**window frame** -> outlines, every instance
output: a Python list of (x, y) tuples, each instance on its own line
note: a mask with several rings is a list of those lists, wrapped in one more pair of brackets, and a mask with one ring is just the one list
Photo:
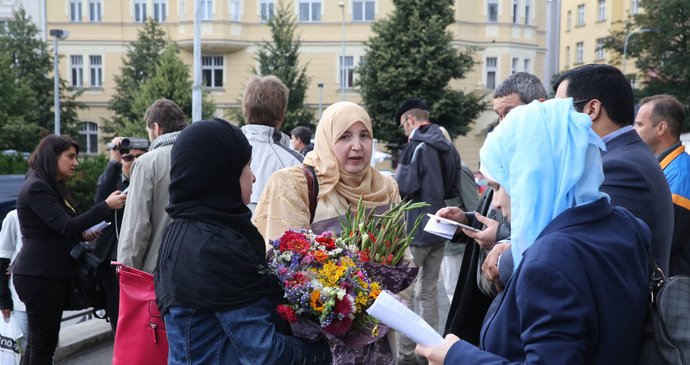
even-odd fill
[(98, 23), (102, 22), (102, 6), (103, 8), (102, 0), (89, 0), (88, 2), (89, 18), (89, 22)]
[(576, 45), (575, 64), (580, 64), (584, 63), (584, 42), (577, 42)]
[(339, 70), (338, 84), (342, 89), (343, 85), (343, 81), (345, 81), (345, 89), (352, 89), (354, 86), (355, 77), (354, 72), (355, 67), (354, 62), (354, 56), (348, 55), (343, 56), (339, 56), (338, 70)]
[(97, 123), (89, 121), (83, 121), (78, 132), (78, 144), (83, 148), (82, 152), (88, 155), (94, 155), (98, 153), (98, 148), (99, 144), (98, 139), (98, 135), (99, 127)]
[(513, 0), (512, 5), (512, 20), (513, 24), (519, 24), (519, 0)]
[(166, 0), (153, 0), (153, 19), (159, 23), (163, 23), (167, 21), (168, 1)]
[(579, 4), (577, 8), (577, 26), (584, 26), (585, 24), (585, 4)]
[[(298, 0), (298, 18), (300, 23), (312, 23), (321, 22), (321, 14), (323, 7), (322, 0)], [(309, 11), (308, 15), (306, 18), (302, 16), (302, 8), (303, 4), (307, 4)], [(318, 11), (314, 12), (314, 6), (318, 4)]]
[(600, 21), (605, 21), (606, 19), (606, 0), (598, 0), (598, 5), (597, 20)]
[(68, 6), (69, 6), (70, 22), (74, 23), (78, 23), (82, 22), (83, 17), (82, 0), (70, 0)]
[(531, 0), (525, 0), (525, 18), (524, 25), (530, 25), (530, 14), (532, 10), (531, 9)]
[(493, 90), (496, 86), (497, 81), (498, 61), (498, 57), (494, 56), (490, 57), (485, 57), (484, 72), (485, 82), (486, 88)]
[(213, 9), (214, 5), (213, 0), (199, 0), (200, 2), (201, 20), (204, 21), (208, 21), (213, 20)]
[[(499, 15), (499, 1), (497, 0), (487, 0), (487, 6), (486, 10), (487, 14), (487, 18), (486, 18), (488, 23), (498, 23)], [(492, 9), (496, 10), (492, 13)], [(493, 16), (494, 18), (491, 17)]]
[[(376, 6), (376, 0), (352, 0), (352, 22), (372, 22), (375, 20)], [(356, 12), (357, 6), (361, 6), (361, 14), (360, 19), (356, 19)], [(368, 5), (371, 6), (371, 14), (367, 11)]]
[[(225, 74), (224, 70), (225, 64), (223, 55), (202, 55), (201, 59), (202, 79), (202, 84), (204, 88), (213, 89), (222, 89), (224, 86), (224, 80)], [(205, 73), (209, 73), (210, 77), (208, 78), (204, 77)], [(218, 70), (220, 72), (220, 76), (221, 77), (217, 78), (217, 74)], [(208, 79), (208, 85), (206, 84)]]
[(604, 60), (605, 58), (604, 38), (598, 38), (597, 40), (596, 38), (595, 49), (595, 60)]
[[(100, 55), (89, 55), (89, 84), (91, 88), (103, 88), (103, 57)], [(97, 58), (98, 63), (93, 62)]]
[(147, 11), (147, 0), (133, 0), (134, 11), (133, 12), (134, 22), (137, 23), (145, 23), (148, 16)]
[(261, 0), (259, 6), (259, 14), (260, 22), (265, 23), (272, 19), (275, 13), (275, 0)]
[[(70, 77), (71, 85), (76, 88), (84, 88), (84, 81), (83, 77), (84, 69), (84, 59), (83, 55), (70, 55)], [(74, 61), (79, 60), (79, 63)]]

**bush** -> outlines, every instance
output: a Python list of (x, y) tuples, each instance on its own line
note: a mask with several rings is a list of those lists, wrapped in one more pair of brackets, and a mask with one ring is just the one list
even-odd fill
[(22, 155), (18, 154), (0, 154), (0, 175), (15, 174), (24, 175), (28, 169), (28, 165), (26, 159)]
[(86, 156), (80, 161), (79, 168), (69, 183), (69, 188), (77, 206), (75, 207), (78, 212), (84, 212), (89, 209), (94, 205), (94, 199), (96, 191), (98, 178), (102, 173), (108, 161), (107, 155), (98, 155), (96, 156)]

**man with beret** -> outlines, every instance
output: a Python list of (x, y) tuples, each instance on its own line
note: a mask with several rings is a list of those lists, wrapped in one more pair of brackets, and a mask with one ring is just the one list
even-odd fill
[[(427, 103), (419, 99), (409, 99), (401, 104), (396, 115), (396, 119), (410, 142), (404, 146), (395, 176), (402, 198), (419, 202), (426, 202), (429, 206), (412, 211), (407, 216), (407, 228), (411, 229), (419, 215), (423, 216), (420, 228), (428, 221), (427, 213), (433, 214), (446, 205), (444, 200), (456, 197), (459, 193), (456, 188), (456, 173), (460, 165), (460, 156), (452, 143), (445, 138), (439, 126), (430, 122)], [(441, 264), (444, 254), (445, 238), (428, 233), (419, 228), (410, 244), (414, 263), (420, 270), (416, 282), (400, 294), (405, 298), (416, 299), (422, 318), (435, 329), (438, 325), (437, 284)], [(401, 335), (398, 351), (399, 364), (419, 364), (423, 362), (414, 354), (415, 343), (407, 337)]]

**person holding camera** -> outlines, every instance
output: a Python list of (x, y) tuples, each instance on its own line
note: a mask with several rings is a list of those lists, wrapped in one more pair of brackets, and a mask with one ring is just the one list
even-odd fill
[[(99, 177), (94, 202), (96, 204), (105, 200), (112, 192), (117, 190), (124, 191), (129, 185), (132, 166), (137, 158), (147, 152), (149, 145), (149, 140), (137, 138), (114, 137), (109, 145), (110, 151), (110, 158), (103, 172)], [(100, 282), (105, 292), (105, 309), (114, 335), (117, 326), (119, 303), (119, 286), (115, 268), (110, 265), (111, 261), (116, 260), (118, 240), (123, 217), (124, 209), (117, 209), (106, 221), (113, 223), (102, 231), (101, 236), (96, 240), (95, 253), (103, 262)]]
[(80, 241), (91, 241), (100, 235), (100, 231), (85, 233), (86, 230), (111, 216), (112, 211), (123, 207), (127, 196), (119, 191), (113, 192), (103, 201), (82, 214), (77, 213), (74, 202), (67, 188), (67, 182), (73, 175), (78, 166), (79, 145), (68, 137), (50, 135), (43, 138), (28, 160), (30, 171), (18, 194), (17, 208), (23, 245), (12, 267), (13, 281), (20, 300), (25, 303), (29, 326), (29, 339), (26, 363), (30, 365), (48, 365), (53, 363), (53, 356), (57, 345), (63, 309), (65, 308), (70, 281), (78, 267), (78, 262), (69, 254)]

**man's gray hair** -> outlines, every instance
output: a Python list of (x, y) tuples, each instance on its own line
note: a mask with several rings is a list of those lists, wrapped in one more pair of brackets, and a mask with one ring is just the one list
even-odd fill
[(544, 99), (544, 100), (548, 98), (547, 93), (541, 81), (535, 76), (529, 73), (523, 72), (518, 72), (511, 75), (496, 87), (493, 96), (494, 99), (507, 96), (511, 94), (518, 94), (521, 100), (524, 104), (528, 104), (535, 100)]

